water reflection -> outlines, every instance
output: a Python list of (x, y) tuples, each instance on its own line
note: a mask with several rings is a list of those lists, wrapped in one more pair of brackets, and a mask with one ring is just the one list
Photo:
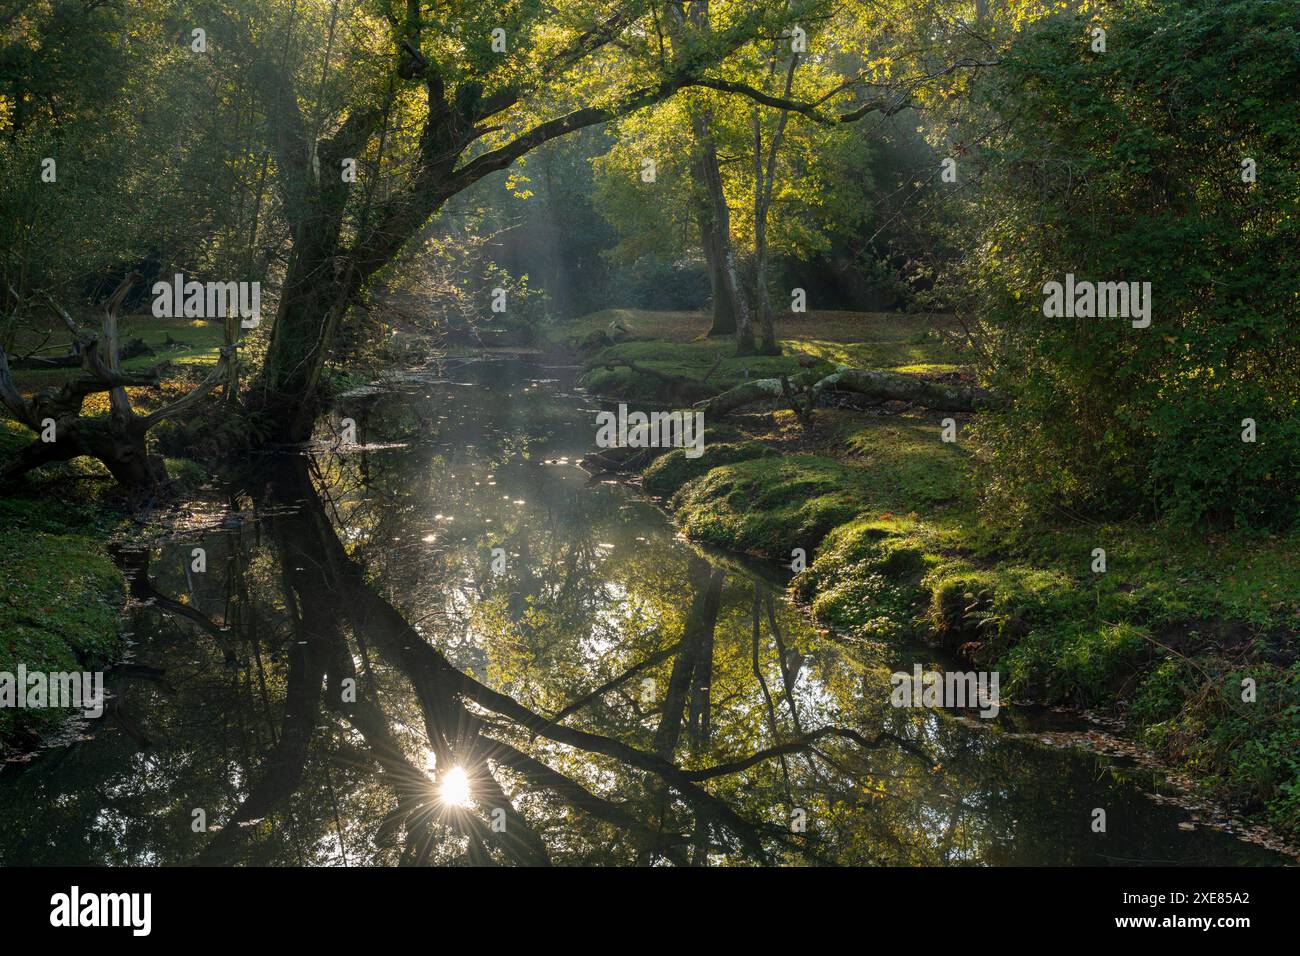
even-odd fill
[[(194, 527), (154, 546), (121, 553), (132, 583), (135, 658), (112, 675), (110, 721), (91, 738), (0, 774), (0, 861), (6, 863), (525, 864), (1266, 862), (1278, 859), (1219, 833), (1179, 831), (1177, 812), (1141, 797), (1142, 776), (1088, 755), (1055, 751), (946, 717), (888, 708), (887, 662), (880, 649), (845, 645), (816, 636), (761, 574), (678, 541), (658, 512), (627, 489), (592, 483), (574, 466), (592, 440), (584, 399), (525, 365), (461, 369), (457, 382), (418, 380), (349, 408), (366, 448), (283, 458), (229, 492), (220, 510), (196, 501)], [(1107, 806), (1111, 833), (1091, 834), (1089, 810)], [(192, 548), (206, 549), (207, 571), (191, 571)]]

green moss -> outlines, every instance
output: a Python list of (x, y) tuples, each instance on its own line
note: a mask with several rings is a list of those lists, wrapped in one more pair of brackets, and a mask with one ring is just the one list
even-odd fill
[(865, 513), (904, 514), (960, 498), (965, 465), (964, 456), (940, 442), (937, 429), (921, 423), (878, 422), (854, 432), (846, 443), (862, 457), (845, 461), (810, 454), (782, 457), (777, 463), (761, 458), (722, 467), (683, 487), (674, 503), (688, 534), (717, 545), (787, 559), (794, 548), (803, 548), (810, 556), (827, 532)]
[[(20, 663), (30, 671), (67, 671), (101, 667), (111, 661), (121, 647), (116, 618), (123, 599), (123, 578), (104, 547), (104, 539), (121, 525), (123, 514), (99, 498), (113, 483), (93, 481), (104, 471), (97, 463), (79, 460), (48, 469), (38, 482), (31, 477), (0, 499), (0, 671), (15, 673)], [(67, 715), (61, 710), (0, 708), (0, 753), (13, 733), (42, 734), (56, 726)], [(30, 432), (10, 420), (0, 421), (0, 458), (31, 442)]]
[(686, 531), (693, 538), (736, 550), (789, 560), (793, 548), (802, 548), (810, 554), (830, 530), (853, 517), (862, 505), (844, 479), (844, 465), (808, 454), (775, 459), (762, 458), (719, 467), (682, 487), (671, 503)]
[[(111, 661), (118, 647), (117, 611), (123, 599), (121, 574), (96, 540), (74, 535), (29, 534), (5, 529), (0, 537), (0, 672), (16, 673), (20, 663), (30, 671), (72, 671), (101, 667)], [(4, 739), (18, 729), (42, 734), (57, 724), (67, 713), (57, 709), (26, 709), (0, 708), (0, 750)]]
[(956, 501), (969, 491), (969, 471), (965, 453), (957, 443), (942, 442), (940, 426), (911, 418), (869, 419), (863, 426), (848, 432), (844, 438), (845, 445), (858, 463), (871, 473), (863, 482), (871, 501), (883, 508), (906, 512), (929, 509), (934, 506)]
[(702, 455), (697, 458), (687, 458), (683, 449), (676, 449), (657, 458), (643, 473), (643, 486), (647, 492), (658, 497), (670, 497), (687, 482), (708, 473), (715, 467), (772, 455), (773, 450), (756, 442), (706, 444)]
[(864, 639), (880, 641), (898, 640), (911, 635), (915, 595), (915, 589), (900, 585), (885, 574), (859, 569), (854, 573), (842, 576), (837, 583), (818, 593), (811, 605), (812, 614), (819, 625)]
[(940, 340), (913, 335), (908, 341), (895, 338), (878, 339), (856, 342), (834, 342), (811, 338), (800, 338), (791, 344), (799, 350), (821, 359), (832, 365), (847, 365), (860, 368), (880, 368), (898, 371), (905, 369), (923, 369), (929, 372), (958, 369), (956, 352)]
[[(579, 382), (582, 386), (600, 395), (649, 401), (667, 401), (672, 399), (671, 386), (657, 378), (620, 366), (606, 368), (605, 363), (620, 360), (633, 362), (639, 367), (682, 378), (699, 381), (708, 376), (707, 384), (723, 391), (748, 380), (777, 377), (783, 373), (797, 380), (814, 374), (819, 378), (833, 371), (833, 365), (820, 363), (810, 368), (801, 367), (795, 355), (735, 357), (733, 343), (716, 341), (696, 342), (638, 341), (624, 343), (604, 349), (588, 360), (588, 370)], [(714, 365), (720, 357), (722, 360), (715, 370)]]
[(0, 416), (0, 458), (6, 458), (34, 440), (35, 436), (31, 431), (17, 422), (7, 417)]
[(909, 533), (916, 530), (915, 523), (907, 519), (859, 519), (836, 527), (824, 540), (811, 565), (795, 579), (793, 586), (795, 593), (801, 600), (810, 601), (815, 593), (856, 574), (879, 572), (896, 581), (915, 581), (926, 566), (927, 557), (925, 549), (918, 538)]
[[(709, 378), (709, 383), (725, 390), (749, 379), (815, 373), (819, 378), (841, 364), (857, 367), (895, 369), (921, 374), (937, 374), (960, 370), (960, 357), (948, 339), (935, 330), (947, 322), (915, 315), (822, 312), (778, 322), (780, 356), (734, 357), (735, 345), (730, 338), (706, 338), (709, 319), (705, 314), (612, 309), (577, 318), (557, 326), (552, 344), (573, 348), (604, 338), (612, 322), (623, 326), (629, 339), (597, 352), (587, 360), (588, 369), (580, 384), (598, 394), (646, 401), (671, 399), (663, 382), (623, 367), (605, 368), (604, 364), (613, 360), (627, 360), (662, 373), (696, 379), (702, 378), (720, 357), (722, 362)], [(799, 364), (811, 358), (819, 361), (810, 366)]]

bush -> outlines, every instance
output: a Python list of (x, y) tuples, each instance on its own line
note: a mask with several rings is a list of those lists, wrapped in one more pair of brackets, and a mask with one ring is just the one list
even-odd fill
[[(1293, 259), (1300, 235), (1300, 112), (1291, 107), (1300, 78), (1300, 5), (1294, 2), (1159, 0), (1120, 8), (1107, 26), (1107, 52), (1091, 52), (1087, 20), (1058, 16), (1025, 33), (982, 88), (985, 104), (1005, 125), (993, 141), (977, 216), (982, 224), (969, 265), (989, 334), (986, 379), (1011, 402), (979, 427), (991, 451), (984, 471), (986, 500), (999, 509), (1130, 514), (1137, 508), (1189, 522), (1289, 525), (1300, 513), (1300, 306)], [(1044, 282), (1062, 282), (1067, 272), (1079, 280), (1152, 283), (1151, 326), (1133, 329), (1128, 318), (1050, 318), (1043, 316)], [(1254, 159), (1258, 182), (1242, 182), (1244, 158)], [(1245, 418), (1256, 421), (1257, 443), (1241, 440)]]

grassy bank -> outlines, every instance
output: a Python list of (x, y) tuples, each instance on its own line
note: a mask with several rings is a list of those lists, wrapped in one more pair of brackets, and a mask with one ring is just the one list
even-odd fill
[[(581, 384), (602, 395), (649, 401), (670, 400), (662, 382), (624, 367), (607, 367), (608, 363), (623, 361), (670, 375), (699, 379), (708, 374), (720, 357), (722, 362), (707, 376), (710, 384), (727, 389), (748, 379), (797, 374), (810, 367), (828, 374), (836, 364), (879, 367), (914, 374), (943, 374), (958, 371), (959, 355), (942, 336), (950, 325), (939, 317), (927, 320), (889, 314), (812, 313), (780, 319), (775, 327), (780, 340), (789, 346), (783, 356), (733, 357), (734, 345), (729, 338), (709, 339), (701, 334), (708, 322), (697, 313), (607, 309), (553, 329), (549, 345), (586, 346), (589, 369)], [(594, 349), (611, 338), (623, 340)]]
[[(1204, 535), (1181, 528), (1135, 522), (1004, 528), (977, 510), (963, 417), (955, 444), (940, 441), (940, 416), (887, 404), (878, 408), (820, 408), (810, 429), (801, 428), (789, 410), (762, 408), (727, 419), (728, 439), (691, 462), (679, 450), (659, 457), (644, 472), (645, 489), (667, 501), (681, 527), (694, 539), (787, 562), (802, 548), (811, 563), (792, 585), (818, 623), (854, 640), (882, 641), (918, 637), (950, 649), (980, 668), (1000, 671), (1005, 698), (1092, 708), (1125, 717), (1134, 735), (1168, 761), (1190, 772), (1208, 791), (1292, 834), (1300, 832), (1300, 533)], [(961, 356), (926, 319), (842, 314), (787, 320), (780, 328), (784, 349), (853, 364), (931, 376), (960, 372)], [(729, 342), (701, 342), (702, 315), (633, 313), (622, 321), (636, 335), (657, 334), (653, 341), (626, 341), (591, 353), (586, 385), (602, 395), (655, 398), (655, 385), (627, 369), (603, 369), (610, 356), (636, 357), (637, 363), (675, 374), (707, 371), (716, 351), (729, 352)], [(793, 367), (794, 358), (728, 359), (710, 380), (723, 385)], [(611, 312), (577, 322), (576, 336), (609, 324)]]

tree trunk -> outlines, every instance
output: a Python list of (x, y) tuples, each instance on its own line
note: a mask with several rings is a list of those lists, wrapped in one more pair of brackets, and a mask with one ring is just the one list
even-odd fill
[(120, 485), (133, 488), (151, 487), (166, 481), (167, 477), (163, 460), (158, 456), (149, 454), (146, 445), (146, 431), (137, 426), (138, 418), (125, 423), (90, 421), (76, 423), (74, 441), (82, 444), (86, 449), (84, 453), (101, 461)]
[[(771, 302), (767, 273), (769, 262), (767, 228), (777, 168), (777, 157), (790, 115), (788, 110), (781, 110), (764, 163), (761, 108), (755, 104), (752, 113), (754, 180), (755, 264), (755, 300), (761, 328), (760, 355), (780, 355), (780, 350), (775, 337), (773, 307)], [(785, 79), (783, 97), (788, 99), (792, 93), (794, 75), (799, 63), (798, 53), (792, 53)], [(772, 63), (775, 68), (776, 54), (774, 50)]]
[(735, 301), (737, 319), (736, 328), (737, 347), (735, 353), (738, 357), (756, 354), (756, 347), (752, 323), (748, 305), (744, 298), (744, 292), (740, 277), (733, 246), (728, 239), (725, 256), (725, 273), (729, 290)]
[[(756, 256), (755, 269), (755, 292), (756, 306), (759, 316), (761, 341), (758, 347), (759, 355), (781, 355), (781, 350), (776, 340), (774, 325), (774, 312), (767, 283), (768, 253), (764, 234), (763, 243)], [(765, 226), (755, 230), (765, 233)]]
[(707, 196), (702, 195), (700, 204), (703, 208), (698, 216), (701, 240), (711, 287), (712, 305), (712, 319), (708, 336), (734, 335), (736, 331), (735, 306), (730, 294), (721, 266), (723, 256), (719, 249)]
[(249, 407), (264, 420), (270, 440), (283, 443), (300, 443), (309, 439), (321, 404), (319, 387), (333, 334), (347, 305), (346, 295), (336, 283), (322, 278), (314, 287), (301, 277), (332, 268), (330, 263), (317, 263), (314, 269), (300, 258), (293, 266), (278, 308), (271, 340), (261, 374), (249, 400)]
[(28, 472), (48, 464), (69, 461), (81, 457), (91, 457), (101, 462), (120, 485), (130, 488), (150, 487), (166, 481), (166, 472), (161, 458), (148, 454), (145, 438), (147, 432), (136, 425), (139, 419), (123, 422), (106, 419), (84, 419), (71, 417), (56, 419), (55, 440), (51, 442), (36, 441), (24, 447), (0, 474), (0, 481), (11, 482)]
[(726, 240), (721, 238), (714, 216), (714, 205), (710, 188), (710, 182), (721, 182), (716, 151), (702, 151), (690, 168), (694, 184), (693, 197), (696, 217), (711, 287), (713, 316), (708, 336), (733, 335), (736, 331), (735, 305), (724, 271)]
[[(754, 225), (755, 252), (754, 273), (755, 304), (760, 326), (761, 340), (758, 350), (762, 355), (779, 355), (780, 351), (775, 338), (773, 309), (767, 279), (768, 262), (767, 221), (771, 192), (770, 181), (764, 174), (760, 112), (759, 107), (755, 106), (752, 115), (752, 124), (754, 136)], [(772, 154), (774, 159), (779, 140), (778, 136), (772, 142)]]
[(709, 113), (698, 112), (692, 117), (693, 129), (699, 154), (695, 166), (703, 179), (714, 240), (714, 255), (719, 281), (732, 305), (738, 356), (755, 354), (755, 344), (750, 314), (740, 278), (730, 231), (730, 211), (727, 204), (719, 168), (716, 145), (711, 132)]

